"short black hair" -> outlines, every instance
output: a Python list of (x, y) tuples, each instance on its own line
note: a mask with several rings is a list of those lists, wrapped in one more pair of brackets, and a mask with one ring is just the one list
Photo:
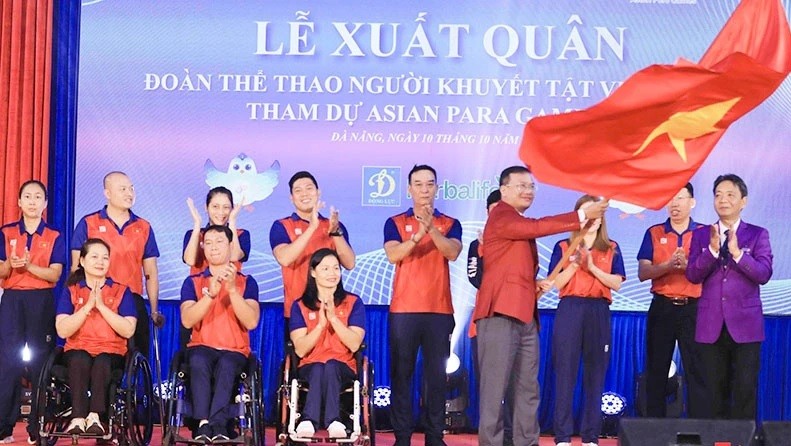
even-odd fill
[(209, 225), (204, 232), (204, 234), (210, 232), (216, 232), (224, 234), (228, 239), (229, 242), (232, 242), (233, 238), (233, 232), (228, 226), (224, 225)]
[(306, 171), (298, 171), (290, 178), (289, 183), (290, 192), (293, 192), (293, 186), (296, 181), (303, 178), (307, 178), (311, 180), (316, 188), (319, 187), (315, 178), (312, 174)]
[(487, 211), (488, 209), (491, 205), (500, 201), (502, 197), (501, 198), (501, 193), (499, 189), (494, 189), (488, 196), (486, 200), (486, 207)]
[(424, 164), (419, 165), (415, 164), (409, 172), (408, 175), (408, 184), (411, 184), (411, 180), (412, 176), (415, 172), (423, 170), (427, 170), (431, 172), (434, 176), (435, 182), (437, 177), (436, 170), (432, 167), (428, 165)]
[(694, 198), (694, 189), (691, 183), (688, 182), (684, 187), (688, 192), (690, 195), (690, 197)]
[(506, 183), (509, 179), (510, 175), (516, 173), (532, 173), (527, 167), (519, 165), (515, 165), (507, 168), (503, 170), (500, 176), (499, 183), (502, 186), (506, 185)]
[(31, 179), (27, 181), (22, 184), (19, 190), (19, 197), (21, 200), (23, 191), (27, 186), (32, 185), (36, 185), (42, 189), (44, 193), (44, 198), (46, 202), (48, 199), (48, 195), (46, 186), (40, 181)]
[(747, 186), (742, 178), (735, 174), (725, 174), (717, 177), (714, 182), (713, 189), (713, 193), (716, 194), (716, 189), (720, 183), (727, 181), (732, 182), (740, 191), (742, 197), (748, 197), (748, 191)]

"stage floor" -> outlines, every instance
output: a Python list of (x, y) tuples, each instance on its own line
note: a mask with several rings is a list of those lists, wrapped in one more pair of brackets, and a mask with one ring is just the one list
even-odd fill
[[(472, 446), (477, 445), (477, 436), (474, 434), (450, 434), (445, 436), (445, 440), (448, 446)], [(10, 444), (22, 445), (26, 443), (27, 436), (24, 423), (17, 423), (14, 433), (15, 442)], [(378, 446), (391, 446), (394, 442), (394, 438), (392, 433), (377, 433), (376, 438)], [(275, 432), (274, 428), (266, 428), (266, 444), (270, 446), (275, 445)], [(161, 431), (159, 426), (155, 426), (151, 446), (157, 446), (161, 445)], [(424, 446), (423, 434), (415, 434), (412, 439), (412, 446)], [(599, 446), (616, 446), (618, 441), (614, 439), (599, 439)], [(541, 437), (540, 446), (554, 446), (553, 437)], [(582, 444), (579, 438), (575, 438), (572, 442), (572, 446), (578, 446)], [(57, 444), (67, 445), (69, 442), (65, 439), (57, 442)], [(85, 440), (79, 444), (91, 445), (95, 442)]]

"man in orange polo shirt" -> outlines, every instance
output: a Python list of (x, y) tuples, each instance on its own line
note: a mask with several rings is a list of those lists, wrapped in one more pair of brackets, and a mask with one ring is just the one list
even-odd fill
[(103, 179), (104, 193), (107, 203), (103, 209), (83, 217), (76, 226), (71, 241), (72, 259), (71, 270), (75, 271), (79, 263), (79, 250), (88, 238), (98, 238), (106, 242), (110, 247), (111, 258), (108, 276), (128, 287), (133, 292), (137, 314), (137, 324), (134, 336), (134, 344), (145, 356), (149, 356), (150, 342), (149, 317), (142, 294), (144, 279), (146, 291), (151, 310), (151, 319), (158, 328), (164, 325), (164, 318), (158, 311), (158, 302), (159, 288), (157, 259), (159, 253), (153, 230), (147, 221), (134, 214), (131, 210), (136, 198), (134, 187), (129, 177), (123, 172), (114, 171), (107, 174)]
[(387, 220), (384, 229), (384, 248), (389, 261), (396, 265), (389, 319), (392, 400), (391, 415), (397, 446), (409, 445), (413, 429), (412, 408), (412, 380), (418, 349), (423, 352), (423, 388), (427, 393), (422, 396), (426, 413), (425, 442), (427, 446), (444, 445), (443, 438), (446, 389), (446, 363), (450, 353), (450, 336), (455, 326), (450, 288), (449, 261), (455, 260), (461, 252), (462, 229), (458, 220), (443, 214), (434, 208), (434, 199), (437, 191), (436, 171), (428, 165), (415, 165), (407, 176), (414, 207)]
[(349, 237), (345, 227), (339, 220), (339, 212), (333, 208), (330, 209), (330, 218), (323, 217), (319, 212), (324, 205), (320, 200), (321, 194), (315, 177), (307, 171), (301, 171), (294, 174), (289, 181), (290, 198), (296, 210), (292, 215), (275, 221), (270, 230), (270, 243), (274, 257), (281, 266), (283, 279), (284, 295), (285, 339), (288, 339), (288, 321), (293, 302), (301, 297), (305, 289), (309, 267), (308, 263), (311, 255), (320, 248), (330, 248), (337, 252), (342, 266), (350, 271), (355, 265), (355, 254), (349, 243)]
[(241, 274), (230, 260), (233, 233), (227, 226), (213, 225), (207, 228), (204, 234), (204, 253), (209, 267), (202, 272), (189, 277), (184, 281), (181, 291), (181, 319), (185, 327), (192, 329), (192, 336), (188, 346), (188, 359), (190, 366), (190, 391), (192, 399), (193, 417), (200, 423), (194, 434), (195, 440), (207, 442), (225, 441), (236, 437), (236, 433), (228, 430), (228, 420), (225, 409), (231, 401), (235, 378), (244, 369), (251, 351), (249, 332), (257, 327), (260, 317), (258, 298), (258, 286), (253, 277)]
[(653, 299), (648, 312), (646, 332), (647, 352), (646, 377), (647, 405), (647, 417), (666, 417), (666, 389), (670, 365), (677, 341), (681, 353), (687, 386), (687, 414), (689, 418), (705, 418), (707, 401), (699, 349), (695, 339), (695, 332), (698, 299), (701, 293), (701, 285), (691, 283), (685, 275), (693, 231), (699, 226), (690, 216), (691, 210), (695, 205), (693, 186), (688, 182), (667, 205), (669, 218), (663, 223), (652, 226), (646, 232), (637, 257), (639, 263), (638, 276), (640, 281), (651, 280)]

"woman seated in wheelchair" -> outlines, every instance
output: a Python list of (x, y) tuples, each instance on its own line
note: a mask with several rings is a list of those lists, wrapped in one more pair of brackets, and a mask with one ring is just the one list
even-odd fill
[[(365, 332), (365, 312), (363, 303), (359, 297), (344, 290), (341, 279), (340, 261), (336, 252), (326, 247), (315, 252), (310, 259), (306, 289), (302, 297), (293, 303), (289, 325), (290, 336), (299, 359), (298, 376), (308, 382), (309, 389), (296, 433), (301, 437), (311, 437), (317, 428), (326, 427), (329, 438), (346, 438), (346, 428), (340, 417), (340, 395), (343, 383), (354, 379), (356, 375), (356, 366), (354, 355), (361, 345)], [(324, 424), (320, 419), (323, 407)]]
[(67, 280), (67, 286), (56, 305), (56, 331), (61, 338), (65, 338), (64, 357), (68, 372), (68, 383), (71, 391), (72, 407), (72, 418), (66, 432), (75, 435), (86, 434), (105, 435), (108, 427), (102, 422), (109, 408), (108, 394), (114, 368), (123, 370), (128, 339), (133, 336), (136, 325), (136, 312), (131, 291), (124, 285), (114, 282), (107, 274), (110, 256), (110, 248), (103, 240), (91, 238), (87, 240), (81, 248), (79, 256), (79, 265)]
[(209, 266), (202, 272), (188, 277), (182, 286), (180, 308), (182, 324), (192, 332), (187, 352), (190, 369), (189, 387), (192, 400), (193, 416), (198, 422), (198, 427), (193, 434), (196, 441), (211, 442), (225, 441), (236, 437), (236, 433), (231, 431), (231, 418), (226, 413), (226, 407), (230, 404), (236, 377), (246, 368), (251, 351), (249, 332), (257, 326), (260, 318), (257, 283), (252, 277), (241, 274), (230, 260), (233, 236), (231, 229), (223, 225), (211, 225), (204, 231), (204, 254)]

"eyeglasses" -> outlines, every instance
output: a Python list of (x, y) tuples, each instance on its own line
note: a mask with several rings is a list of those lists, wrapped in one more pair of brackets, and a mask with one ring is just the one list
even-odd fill
[(507, 187), (514, 187), (517, 191), (518, 193), (522, 193), (526, 191), (532, 192), (536, 192), (538, 190), (538, 186), (534, 183), (520, 183), (516, 184), (509, 184), (504, 186)]

